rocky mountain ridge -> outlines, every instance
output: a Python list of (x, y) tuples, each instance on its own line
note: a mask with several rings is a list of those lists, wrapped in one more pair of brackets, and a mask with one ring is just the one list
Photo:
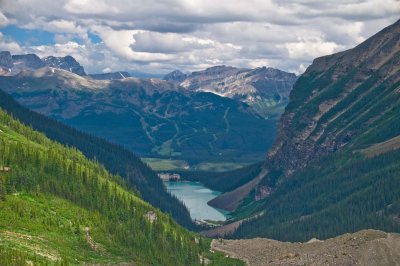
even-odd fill
[(120, 72), (115, 72), (96, 74), (89, 74), (88, 76), (94, 79), (99, 80), (110, 80), (123, 79), (132, 77), (132, 75), (125, 71), (118, 71)]
[(0, 77), (0, 87), (25, 106), (82, 130), (120, 144), (143, 156), (155, 156), (165, 158), (182, 158), (193, 162), (210, 158), (214, 160), (230, 160), (234, 158), (249, 162), (261, 159), (265, 151), (271, 144), (274, 137), (275, 122), (261, 117), (247, 104), (210, 93), (188, 91), (170, 82), (158, 79), (149, 79), (129, 78), (114, 80), (97, 80), (84, 76), (80, 76), (65, 70), (45, 67), (37, 70), (25, 70), (16, 75)]
[[(290, 97), (290, 101), (279, 123), (277, 141), (269, 152), (266, 167), (283, 170), (287, 174), (304, 167), (311, 161), (324, 155), (357, 145), (357, 140), (363, 137), (367, 132), (384, 130), (378, 126), (387, 123), (381, 119), (384, 114), (390, 115), (391, 111), (397, 106), (399, 96), (398, 92), (400, 76), (400, 20), (394, 24), (384, 29), (364, 42), (352, 49), (332, 55), (317, 58), (296, 83)], [(393, 130), (388, 137), (394, 137), (398, 132)]]
[(223, 65), (213, 67), (186, 75), (179, 71), (175, 71), (165, 76), (165, 80), (172, 80), (184, 88), (190, 91), (194, 91), (211, 92), (221, 96), (240, 100), (249, 104), (263, 116), (278, 118), (288, 102), (288, 97), (293, 85), (297, 78), (295, 74), (282, 71), (277, 69), (264, 67), (253, 69), (237, 68)]
[(36, 54), (31, 54), (11, 55), (11, 53), (7, 51), (2, 51), (0, 54), (0, 67), (2, 75), (15, 75), (22, 71), (29, 70), (37, 70), (44, 67), (49, 67), (66, 70), (75, 74), (83, 76), (86, 75), (84, 69), (72, 56), (58, 57), (51, 56), (40, 59)]
[(400, 181), (398, 177), (400, 170), (400, 151), (399, 146), (400, 124), (400, 19), (352, 49), (315, 59), (313, 63), (296, 82), (290, 96), (290, 101), (279, 123), (278, 136), (269, 152), (261, 174), (246, 184), (219, 196), (210, 203), (221, 208), (225, 207), (235, 210), (236, 217), (240, 217), (268, 213), (242, 223), (232, 236), (237, 238), (261, 236), (274, 239), (294, 241), (304, 241), (313, 236), (324, 239), (351, 231), (372, 228), (394, 232), (400, 232)]

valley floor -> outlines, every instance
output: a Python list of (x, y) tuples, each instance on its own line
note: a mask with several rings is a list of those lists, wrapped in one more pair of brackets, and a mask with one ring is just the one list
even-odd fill
[(346, 234), (323, 241), (313, 239), (306, 243), (297, 243), (283, 242), (262, 238), (235, 240), (213, 240), (212, 245), (213, 250), (221, 251), (232, 257), (245, 261), (247, 265), (255, 266), (272, 265), (372, 265), (388, 266), (396, 265), (400, 265), (400, 234), (392, 233), (387, 233), (375, 230), (364, 230), (351, 234)]

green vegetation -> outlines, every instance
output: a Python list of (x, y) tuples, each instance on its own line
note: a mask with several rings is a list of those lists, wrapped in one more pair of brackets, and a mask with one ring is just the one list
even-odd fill
[(249, 162), (240, 161), (236, 162), (226, 162), (220, 161), (222, 162), (204, 162), (197, 164), (192, 167), (195, 171), (206, 172), (222, 172), (233, 171), (236, 169), (242, 168), (250, 164)]
[(273, 194), (264, 200), (262, 205), (258, 205), (254, 212), (265, 211), (265, 215), (258, 219), (246, 223), (238, 229), (234, 237), (246, 237), (261, 236), (275, 239), (293, 241), (306, 241), (314, 237), (324, 239), (348, 232), (353, 232), (367, 228), (372, 228), (395, 232), (400, 232), (400, 225), (397, 220), (399, 215), (400, 205), (400, 180), (398, 175), (400, 171), (400, 149), (370, 158), (358, 153), (347, 152), (328, 156), (315, 162), (305, 169), (294, 174), (290, 179), (278, 186)]
[(267, 174), (259, 183), (257, 193), (264, 192), (265, 199), (255, 203), (248, 199), (233, 215), (239, 215), (249, 210), (254, 214), (263, 212), (264, 216), (242, 224), (233, 237), (263, 236), (280, 240), (299, 241), (306, 241), (313, 237), (323, 239), (349, 232), (372, 228), (387, 231), (400, 232), (400, 148), (399, 142), (400, 134), (400, 86), (398, 64), (400, 57), (398, 42), (400, 20), (356, 47), (347, 51), (317, 59), (297, 81), (290, 96), (291, 100), (281, 121), (282, 131), (275, 149), (265, 164)]
[(30, 263), (39, 264), (64, 265), (88, 263), (113, 264), (121, 262), (133, 262), (138, 265), (199, 265), (199, 255), (204, 254), (208, 259), (212, 256), (203, 242), (208, 241), (178, 226), (171, 218), (140, 199), (138, 192), (126, 186), (121, 177), (111, 174), (97, 162), (86, 159), (82, 153), (73, 148), (67, 148), (48, 139), (43, 135), (23, 125), (0, 109), (0, 165), (3, 169), (0, 173), (0, 259), (1, 265), (14, 265)]
[(177, 171), (186, 170), (198, 172), (224, 172), (231, 171), (248, 166), (251, 162), (245, 162), (238, 160), (237, 162), (233, 160), (227, 162), (219, 161), (214, 161), (204, 162), (189, 166), (187, 162), (183, 160), (179, 160), (158, 158), (141, 158), (144, 162), (148, 164), (154, 171), (172, 171), (176, 172)]
[(200, 182), (210, 189), (222, 192), (226, 192), (231, 191), (255, 178), (260, 172), (263, 164), (263, 162), (254, 164), (231, 171), (221, 172), (193, 171), (173, 171), (180, 174), (184, 180), (194, 181), (198, 181)]
[(188, 165), (185, 161), (181, 160), (175, 160), (156, 158), (141, 158), (144, 162), (148, 164), (154, 171), (165, 171), (179, 169), (183, 169), (187, 167), (188, 167)]
[(237, 100), (222, 97), (212, 93), (175, 90), (165, 88), (166, 84), (156, 84), (143, 80), (139, 83), (132, 81), (119, 82), (114, 80), (108, 85), (95, 89), (82, 86), (73, 87), (74, 76), (70, 75), (67, 79), (56, 73), (39, 77), (32, 75), (0, 77), (0, 88), (31, 109), (37, 111), (46, 110), (46, 115), (80, 130), (118, 144), (143, 157), (160, 157), (164, 159), (183, 160), (194, 166), (202, 162), (229, 161), (234, 159), (253, 163), (263, 159), (266, 151), (271, 145), (275, 136), (275, 119), (264, 119), (248, 105)]
[(124, 182), (130, 187), (138, 190), (144, 200), (161, 209), (163, 212), (170, 213), (176, 221), (187, 228), (194, 229), (195, 227), (186, 208), (179, 200), (167, 193), (162, 182), (153, 171), (136, 156), (132, 153), (119, 145), (112, 144), (102, 139), (83, 133), (61, 123), (29, 110), (23, 107), (12, 99), (9, 95), (0, 90), (0, 107), (22, 122), (30, 126), (34, 129), (44, 133), (50, 138), (68, 146), (74, 147), (81, 151), (87, 157), (95, 160), (104, 165), (109, 172), (121, 176)]
[(250, 104), (254, 109), (257, 112), (262, 116), (267, 119), (279, 120), (280, 117), (284, 111), (286, 106), (288, 102), (288, 99), (284, 99), (276, 98), (278, 99), (268, 98), (262, 98), (257, 100), (256, 100)]

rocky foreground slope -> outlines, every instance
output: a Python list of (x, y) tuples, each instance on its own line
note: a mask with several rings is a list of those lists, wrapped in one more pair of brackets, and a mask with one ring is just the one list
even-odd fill
[(305, 243), (297, 243), (283, 242), (262, 238), (235, 240), (214, 240), (212, 243), (212, 249), (224, 252), (230, 256), (244, 260), (247, 265), (255, 266), (276, 265), (313, 265), (317, 266), (322, 265), (355, 265), (374, 266), (378, 265), (383, 266), (391, 266), (400, 265), (400, 234), (392, 233), (387, 233), (375, 230), (364, 230), (355, 233), (343, 235), (323, 241), (313, 239)]

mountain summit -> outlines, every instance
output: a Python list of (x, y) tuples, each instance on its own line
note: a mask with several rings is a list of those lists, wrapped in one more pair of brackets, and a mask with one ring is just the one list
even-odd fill
[(251, 209), (258, 218), (244, 223), (235, 234), (236, 237), (263, 236), (280, 240), (305, 241), (313, 237), (325, 238), (351, 231), (372, 228), (399, 232), (400, 186), (398, 175), (400, 169), (400, 20), (354, 48), (343, 52), (315, 59), (313, 63), (296, 82), (290, 96), (290, 101), (279, 122), (277, 139), (269, 152), (263, 169), (257, 177), (246, 184), (215, 199), (210, 203), (221, 208), (234, 209), (239, 213)]
[(181, 82), (180, 85), (190, 91), (196, 91), (211, 92), (222, 96), (240, 100), (250, 105), (263, 116), (276, 119), (280, 116), (284, 108), (288, 102), (288, 97), (293, 85), (297, 78), (295, 74), (282, 71), (277, 69), (264, 67), (253, 69), (238, 68), (227, 66), (215, 66), (202, 71), (194, 72)]
[(3, 74), (15, 75), (19, 72), (26, 70), (36, 70), (45, 67), (50, 67), (65, 70), (75, 74), (83, 76), (86, 75), (84, 69), (72, 56), (58, 57), (51, 56), (47, 57), (41, 59), (35, 54), (11, 55), (9, 51), (2, 51), (0, 54), (0, 68)]

